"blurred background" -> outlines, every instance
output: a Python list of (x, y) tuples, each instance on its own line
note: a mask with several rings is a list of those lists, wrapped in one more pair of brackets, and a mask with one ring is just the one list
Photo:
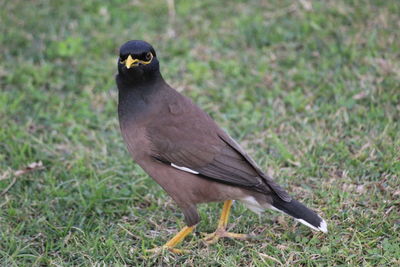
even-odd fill
[[(160, 264), (223, 265), (347, 265), (379, 266), (400, 264), (399, 230), (400, 226), (400, 125), (400, 1), (313, 1), (309, 0), (289, 1), (176, 1), (172, 0), (126, 1), (122, 0), (102, 1), (19, 1), (0, 0), (0, 266), (70, 266)], [(144, 249), (163, 244), (184, 224), (180, 212), (166, 194), (131, 159), (121, 139), (117, 119), (117, 91), (114, 80), (119, 45), (130, 39), (142, 39), (154, 45), (161, 63), (161, 72), (170, 85), (191, 98), (204, 109), (243, 146), (261, 167), (295, 196), (320, 213), (328, 221), (329, 235), (314, 233), (285, 216), (271, 212), (259, 217), (236, 203), (230, 225), (237, 232), (257, 234), (261, 239), (248, 242), (225, 240), (207, 248), (196, 236), (186, 239), (182, 245), (193, 252), (183, 256), (168, 254), (152, 257), (144, 253)], [(200, 205), (202, 221), (197, 230), (210, 233), (216, 226), (221, 204)]]

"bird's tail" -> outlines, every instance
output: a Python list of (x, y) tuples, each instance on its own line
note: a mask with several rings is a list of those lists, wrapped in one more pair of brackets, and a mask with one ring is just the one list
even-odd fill
[(307, 226), (315, 230), (320, 231), (327, 233), (327, 225), (325, 221), (317, 214), (296, 200), (292, 199), (289, 203), (282, 200), (277, 196), (273, 198), (272, 209), (285, 213), (293, 217), (298, 221)]

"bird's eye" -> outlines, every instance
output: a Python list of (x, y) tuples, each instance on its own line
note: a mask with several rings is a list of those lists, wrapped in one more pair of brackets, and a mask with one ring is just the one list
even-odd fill
[(151, 60), (153, 56), (151, 52), (148, 52), (145, 57), (145, 58), (147, 61)]
[(125, 57), (121, 55), (120, 54), (119, 60), (120, 64), (125, 64), (126, 60), (127, 57), (125, 55)]

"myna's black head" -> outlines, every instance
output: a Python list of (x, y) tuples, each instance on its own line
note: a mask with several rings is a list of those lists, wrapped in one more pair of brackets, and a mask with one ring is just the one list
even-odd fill
[(158, 76), (159, 72), (159, 65), (154, 48), (148, 43), (144, 41), (138, 40), (132, 40), (127, 42), (120, 47), (120, 50), (118, 62), (118, 71), (121, 76), (125, 79), (131, 81), (132, 83), (154, 78), (154, 76)]

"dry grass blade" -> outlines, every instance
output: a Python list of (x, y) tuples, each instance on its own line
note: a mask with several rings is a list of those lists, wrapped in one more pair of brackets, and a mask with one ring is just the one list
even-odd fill
[(277, 259), (273, 257), (263, 253), (259, 253), (260, 256), (263, 260), (263, 258), (271, 260), (281, 265), (282, 267), (283, 265), (283, 263), (278, 260)]
[[(39, 162), (35, 162), (28, 164), (28, 166), (23, 169), (18, 170), (13, 173), (14, 177), (10, 184), (0, 193), (0, 196), (2, 196), (8, 192), (12, 186), (16, 183), (17, 177), (36, 170), (43, 169), (44, 167), (42, 162), (40, 160)], [(10, 177), (5, 178), (5, 174), (9, 174), (9, 172), (6, 172), (6, 173), (2, 175), (1, 180), (4, 180), (9, 178)]]

